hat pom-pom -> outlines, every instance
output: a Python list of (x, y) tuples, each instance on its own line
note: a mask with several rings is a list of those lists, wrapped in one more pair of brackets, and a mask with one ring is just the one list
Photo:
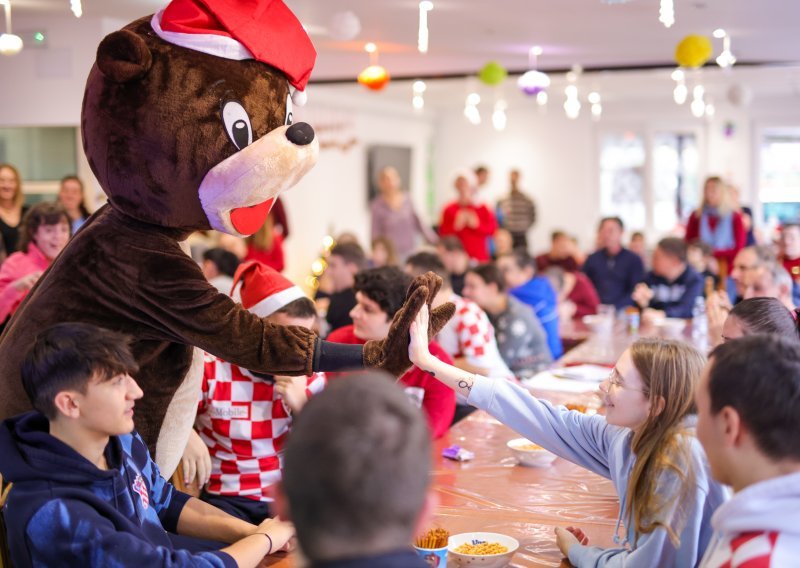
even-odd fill
[(292, 101), (294, 105), (302, 107), (306, 104), (307, 100), (307, 94), (305, 90), (300, 90), (294, 89), (291, 95)]

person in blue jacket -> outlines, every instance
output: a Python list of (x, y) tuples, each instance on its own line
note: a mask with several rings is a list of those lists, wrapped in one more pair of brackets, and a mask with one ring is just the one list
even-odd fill
[[(291, 525), (271, 518), (256, 526), (235, 518), (210, 505), (178, 491), (162, 477), (140, 436), (133, 431), (134, 403), (143, 393), (131, 376), (137, 367), (125, 336), (87, 324), (63, 322), (41, 333), (21, 366), (24, 389), (36, 410), (4, 421), (0, 426), (0, 471), (6, 481), (13, 482), (4, 511), (12, 564), (17, 568), (37, 566), (254, 567), (269, 553), (285, 547), (295, 531)], [(187, 536), (233, 544), (222, 549), (195, 553), (173, 547), (167, 531)]]
[(647, 273), (643, 281), (636, 286), (631, 297), (643, 311), (643, 320), (651, 320), (666, 317), (691, 319), (696, 299), (704, 294), (704, 279), (687, 262), (687, 245), (682, 238), (668, 237), (659, 241), (652, 258), (652, 270)]
[(512, 252), (501, 256), (496, 261), (497, 267), (503, 276), (510, 295), (531, 307), (535, 313), (546, 333), (548, 345), (553, 359), (559, 358), (563, 353), (563, 347), (560, 335), (556, 293), (547, 278), (536, 276), (535, 271), (535, 262), (524, 249), (516, 249)]
[[(573, 527), (555, 529), (558, 547), (575, 567), (686, 568), (698, 566), (712, 536), (711, 515), (727, 497), (727, 490), (712, 478), (704, 452), (694, 433), (694, 390), (704, 368), (705, 357), (688, 343), (651, 338), (638, 340), (620, 357), (610, 375), (600, 386), (607, 414), (590, 416), (539, 400), (522, 387), (507, 381), (494, 381), (459, 370), (430, 356), (427, 347), (427, 310), (423, 308), (412, 325), (409, 355), (413, 363), (466, 397), (467, 401), (546, 449), (611, 480), (619, 495), (620, 511), (614, 538), (616, 546), (609, 548), (590, 546), (581, 530)], [(622, 523), (626, 533), (619, 535)]]

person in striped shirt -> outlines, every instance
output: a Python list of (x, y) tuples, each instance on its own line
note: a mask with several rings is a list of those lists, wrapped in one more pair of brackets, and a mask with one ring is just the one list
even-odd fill
[[(323, 373), (317, 373), (308, 377), (290, 377), (265, 375), (242, 368), (207, 354), (205, 360), (202, 394), (195, 425), (196, 431), (184, 454), (184, 478), (190, 481), (196, 477), (199, 485), (205, 485), (200, 498), (236, 517), (255, 523), (274, 515), (271, 509), (276, 483), (280, 481), (284, 446), (291, 427), (293, 414), (300, 411), (310, 396), (321, 391), (327, 382)], [(316, 316), (314, 305), (299, 288), (276, 271), (258, 262), (246, 262), (240, 266), (234, 279), (234, 292), (240, 293), (242, 305), (251, 312), (277, 325), (312, 327)]]

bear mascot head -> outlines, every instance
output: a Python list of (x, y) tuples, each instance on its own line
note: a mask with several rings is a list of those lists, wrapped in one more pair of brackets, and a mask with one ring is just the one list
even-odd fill
[[(139, 369), (135, 376), (145, 394), (137, 404), (136, 425), (166, 476), (175, 469), (188, 437), (198, 398), (205, 351), (245, 368), (264, 373), (299, 374), (366, 366), (379, 367), (397, 376), (410, 365), (407, 355), (409, 325), (422, 304), (431, 303), (442, 282), (433, 273), (416, 278), (387, 338), (361, 346), (331, 344), (305, 328), (275, 326), (247, 311), (211, 286), (181, 245), (192, 231), (214, 229), (237, 236), (251, 235), (264, 223), (276, 196), (296, 183), (315, 163), (319, 149), (311, 125), (293, 122), (293, 104), (302, 103), (315, 58), (315, 49), (299, 21), (280, 0), (173, 0), (162, 12), (134, 22), (102, 39), (86, 87), (81, 117), (85, 154), (109, 201), (93, 215), (29, 293), (0, 338), (0, 419), (31, 409), (20, 382), (20, 365), (39, 331), (66, 320), (89, 323), (128, 334)], [(435, 334), (454, 312), (451, 304), (432, 310), (430, 333)]]

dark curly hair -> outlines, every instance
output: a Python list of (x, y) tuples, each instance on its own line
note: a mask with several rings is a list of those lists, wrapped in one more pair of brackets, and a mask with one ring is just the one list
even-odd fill
[(403, 304), (408, 289), (412, 281), (412, 277), (408, 275), (398, 268), (393, 266), (375, 268), (363, 270), (357, 273), (355, 277), (354, 292), (360, 292), (380, 306), (381, 310), (387, 314), (387, 319), (391, 319)]

